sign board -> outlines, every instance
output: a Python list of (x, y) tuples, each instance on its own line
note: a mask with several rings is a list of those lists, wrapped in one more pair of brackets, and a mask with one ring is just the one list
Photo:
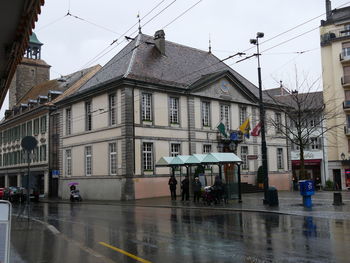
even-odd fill
[(258, 155), (247, 155), (247, 159), (250, 160), (257, 160), (258, 159)]
[(1, 200), (0, 203), (0, 262), (3, 263), (9, 263), (10, 253), (10, 243), (11, 221), (11, 204), (10, 202)]
[(52, 178), (59, 178), (60, 172), (59, 170), (52, 170)]

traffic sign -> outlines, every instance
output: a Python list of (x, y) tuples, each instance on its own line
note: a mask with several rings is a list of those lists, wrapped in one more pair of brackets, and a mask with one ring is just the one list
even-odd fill
[(10, 243), (11, 221), (11, 203), (7, 201), (1, 200), (0, 203), (0, 262), (3, 263), (9, 263), (10, 253)]

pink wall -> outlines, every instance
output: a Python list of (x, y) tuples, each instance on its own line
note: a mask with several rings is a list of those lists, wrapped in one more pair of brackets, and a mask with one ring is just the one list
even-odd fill
[[(148, 178), (134, 178), (135, 188), (135, 199), (151, 198), (158, 197), (166, 196), (170, 196), (170, 192), (168, 184), (169, 177), (152, 177)], [(269, 173), (269, 186), (273, 186), (277, 188), (277, 190), (291, 190), (291, 186), (292, 178), (291, 174), (285, 173), (287, 174), (275, 174)], [(242, 175), (242, 182), (246, 182), (251, 184), (255, 184), (255, 175), (246, 175), (243, 179)], [(177, 187), (177, 195), (181, 195), (180, 189), (180, 185), (181, 185), (179, 177), (176, 178), (178, 182)], [(209, 185), (211, 185), (210, 176), (207, 176), (207, 181)], [(185, 177), (180, 178), (182, 179)]]
[[(166, 196), (170, 196), (170, 192), (168, 184), (169, 177), (155, 177), (153, 178), (136, 178), (134, 179), (135, 187), (135, 199), (139, 199), (157, 197)], [(180, 187), (180, 183), (178, 179), (178, 190)]]
[(292, 180), (292, 175), (288, 173), (284, 174), (269, 174), (269, 186), (272, 186), (277, 188), (277, 190), (291, 190)]

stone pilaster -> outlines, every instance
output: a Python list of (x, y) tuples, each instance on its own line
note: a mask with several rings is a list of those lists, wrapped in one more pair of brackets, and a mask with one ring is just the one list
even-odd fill
[(133, 88), (126, 87), (121, 90), (121, 119), (122, 129), (121, 133), (122, 137), (121, 143), (122, 153), (122, 174), (125, 178), (125, 182), (122, 187), (121, 200), (131, 200), (135, 198), (135, 193), (133, 177), (134, 177), (135, 165), (135, 158), (134, 135), (134, 97)]
[(194, 98), (193, 96), (189, 96), (187, 100), (188, 112), (188, 132), (189, 150), (189, 155), (196, 153), (196, 143), (192, 140), (195, 140), (195, 130), (194, 132), (195, 126), (195, 113)]

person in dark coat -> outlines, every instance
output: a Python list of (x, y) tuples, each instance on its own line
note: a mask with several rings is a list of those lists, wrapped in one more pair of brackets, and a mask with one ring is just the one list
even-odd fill
[(168, 184), (170, 189), (171, 194), (171, 198), (172, 200), (176, 200), (176, 188), (177, 182), (176, 178), (172, 175), (169, 180)]
[(182, 195), (182, 201), (186, 200), (187, 202), (189, 199), (189, 179), (187, 175), (182, 181), (181, 183)]
[(200, 182), (198, 177), (195, 177), (195, 180), (193, 184), (194, 200), (194, 202), (199, 202), (199, 200), (201, 196), (201, 182)]
[(221, 179), (218, 175), (217, 177), (216, 175), (213, 187), (214, 191), (215, 201), (215, 203), (220, 203), (220, 202), (222, 198), (223, 184)]

